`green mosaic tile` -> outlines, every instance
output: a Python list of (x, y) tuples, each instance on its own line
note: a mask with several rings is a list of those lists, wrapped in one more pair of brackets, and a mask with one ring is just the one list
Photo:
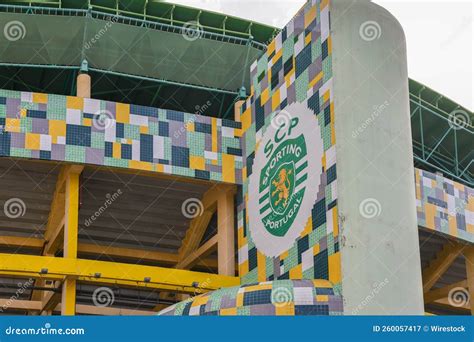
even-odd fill
[(124, 124), (124, 138), (128, 139), (139, 140), (140, 140), (140, 127), (136, 125), (126, 124)]
[(234, 138), (226, 137), (224, 137), (222, 138), (223, 150), (226, 151), (227, 147), (236, 148), (240, 148), (240, 141), (239, 141)]
[(110, 157), (105, 157), (104, 160), (104, 165), (109, 166), (119, 167), (126, 168), (128, 167), (128, 161), (126, 160), (118, 159)]
[(245, 307), (246, 306), (242, 307), (238, 307), (237, 310), (237, 314), (243, 316), (250, 316), (250, 307)]
[(314, 267), (312, 267), (308, 268), (309, 269), (303, 271), (303, 279), (314, 279)]
[(316, 41), (316, 42), (311, 45), (312, 57), (313, 57), (312, 59), (313, 63), (317, 58), (321, 56), (322, 52), (321, 40), (320, 36)]
[(288, 39), (283, 42), (282, 47), (283, 48), (282, 57), (283, 62), (286, 62), (288, 59), (293, 58), (294, 50), (294, 44), (292, 40)]
[(268, 58), (267, 54), (263, 54), (259, 59), (257, 63), (257, 77), (263, 72), (267, 70), (268, 66)]
[(30, 150), (25, 149), (21, 148), (15, 148), (11, 147), (10, 150), (10, 156), (13, 157), (20, 157), (31, 158), (32, 156), (32, 151)]
[(323, 82), (327, 82), (332, 76), (332, 59), (330, 58), (325, 58), (322, 63), (323, 77)]
[(21, 98), (21, 92), (17, 91), (10, 90), (0, 89), (0, 95), (1, 97), (5, 97), (13, 99), (17, 99)]
[(164, 159), (169, 160), (171, 160), (172, 156), (171, 155), (171, 139), (166, 137), (164, 137), (163, 141)]
[(105, 148), (104, 133), (94, 132), (92, 132), (91, 135), (91, 147), (94, 148), (104, 149)]
[(331, 186), (326, 186), (325, 189), (325, 194), (326, 202), (328, 203), (332, 202), (332, 193), (331, 188), (332, 190)]
[(159, 135), (159, 124), (156, 122), (149, 122), (148, 128), (149, 134), (155, 135)]
[(85, 163), (85, 148), (81, 146), (67, 145), (65, 147), (65, 160), (68, 161), (74, 162)]
[(20, 131), (23, 133), (28, 133), (32, 131), (32, 118), (28, 117), (24, 117), (26, 118), (22, 118), (20, 122)]
[(167, 121), (167, 118), (166, 111), (162, 109), (158, 109), (158, 117), (160, 121)]
[(307, 95), (307, 89), (309, 81), (308, 78), (308, 70), (306, 70), (295, 80), (296, 94), (296, 99), (298, 102), (302, 102), (306, 99)]
[(55, 95), (51, 95), (51, 93), (48, 97), (47, 114), (47, 118), (51, 120), (66, 120), (67, 107), (66, 106), (66, 98), (65, 96)]
[(272, 274), (274, 273), (274, 269), (273, 258), (267, 257), (265, 257), (266, 270), (266, 274)]
[(185, 167), (173, 166), (172, 167), (172, 173), (176, 175), (185, 176), (194, 177), (194, 170)]
[(210, 172), (210, 178), (215, 181), (222, 181), (222, 174), (220, 173), (214, 172)]
[(285, 270), (288, 270), (297, 266), (298, 264), (298, 253), (297, 248), (293, 247), (289, 250), (288, 257), (284, 260), (284, 264)]
[(241, 277), (242, 283), (246, 284), (250, 283), (254, 283), (258, 281), (258, 277), (257, 268), (254, 269), (250, 271), (246, 274), (242, 276)]
[(253, 123), (247, 131), (246, 133), (245, 140), (245, 146), (247, 154), (248, 155), (252, 153), (254, 149), (255, 144), (256, 144), (255, 125), (255, 123)]

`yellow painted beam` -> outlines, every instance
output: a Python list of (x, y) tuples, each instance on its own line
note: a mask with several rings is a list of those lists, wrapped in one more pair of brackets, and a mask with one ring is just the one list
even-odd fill
[[(159, 262), (165, 264), (173, 265), (177, 264), (179, 260), (179, 254), (165, 252), (133, 248), (114, 247), (110, 246), (78, 242), (78, 253), (81, 253), (94, 256), (101, 255), (125, 258), (136, 259), (143, 261)], [(45, 242), (42, 238), (31, 238), (8, 236), (0, 236), (0, 246), (35, 248), (42, 248)], [(201, 259), (195, 265), (217, 269), (217, 260), (213, 258)]]
[[(147, 315), (153, 315), (157, 313), (153, 311), (128, 309), (107, 307), (99, 307), (91, 305), (76, 304), (76, 313), (80, 314), (95, 315), (109, 315), (113, 316), (122, 315), (129, 315), (127, 316), (138, 315), (142, 316)], [(4, 299), (0, 299), (0, 307), (5, 307), (5, 312), (8, 313), (8, 310), (26, 310), (37, 313), (41, 311), (41, 307), (42, 305), (41, 301), (16, 300)], [(52, 310), (61, 312), (61, 304), (57, 304)]]
[(170, 253), (148, 250), (131, 248), (115, 247), (102, 245), (92, 244), (83, 243), (79, 242), (78, 247), (78, 252), (81, 253), (95, 255), (102, 255), (143, 260), (149, 261), (160, 262), (167, 264), (174, 264), (178, 262), (178, 254)]
[(443, 247), (441, 251), (437, 254), (434, 260), (430, 262), (429, 266), (422, 271), (423, 281), (423, 292), (425, 293), (429, 291), (435, 284), (439, 278), (443, 275), (455, 259), (460, 255), (463, 250), (464, 246), (458, 243), (448, 241)]
[(427, 304), (435, 301), (440, 299), (447, 298), (449, 294), (449, 293), (453, 288), (462, 287), (464, 288), (467, 287), (467, 282), (468, 281), (465, 280), (458, 282), (448, 285), (438, 289), (432, 290), (424, 294), (424, 300), (425, 304)]
[[(238, 277), (220, 275), (169, 268), (89, 260), (13, 254), (6, 254), (0, 253), (0, 276), (30, 277), (38, 279), (47, 279), (60, 280), (68, 277), (89, 283), (136, 287), (145, 287), (185, 293), (202, 293), (224, 287), (236, 286), (240, 284)], [(198, 288), (193, 287), (193, 283), (197, 283)], [(43, 268), (43, 274), (40, 273)]]
[[(70, 177), (72, 175), (78, 179), (79, 175), (85, 167), (81, 165), (66, 165), (61, 168), (58, 176), (52, 201), (44, 236), (45, 240), (42, 253), (44, 255), (54, 255), (58, 249), (60, 249), (64, 239), (64, 228), (66, 223), (67, 211), (67, 194), (71, 195)], [(46, 294), (44, 291), (40, 291), (34, 290), (31, 295), (31, 299), (44, 301)], [(45, 286), (44, 282), (41, 280), (35, 283), (36, 286)], [(76, 234), (76, 246), (77, 244), (77, 232)], [(79, 195), (77, 191), (77, 201)]]
[(231, 276), (235, 275), (235, 240), (234, 217), (234, 191), (221, 191), (218, 196), (218, 234), (217, 232), (218, 240), (218, 273), (221, 275), (226, 275)]
[(49, 241), (54, 234), (55, 230), (60, 222), (64, 216), (65, 194), (65, 182), (69, 168), (67, 166), (63, 166), (57, 178), (56, 185), (51, 204), (51, 207), (45, 232), (45, 240)]
[(61, 309), (61, 315), (76, 315), (76, 283), (75, 279), (66, 278), (62, 286)]
[(78, 228), (79, 206), (79, 173), (69, 173), (66, 182), (66, 202), (65, 213), (64, 236), (64, 258), (77, 258), (78, 240)]
[(64, 239), (64, 232), (65, 218), (63, 215), (63, 218), (59, 221), (57, 226), (55, 227), (54, 228), (52, 233), (46, 243), (43, 251), (43, 255), (53, 255), (57, 252), (56, 251), (60, 250)]
[[(113, 172), (116, 173), (132, 175), (138, 175), (141, 177), (147, 177), (168, 180), (170, 180), (174, 182), (183, 183), (214, 186), (218, 184), (208, 180), (204, 180), (182, 176), (166, 174), (161, 172), (141, 170), (126, 168), (115, 168)], [(93, 169), (99, 172), (110, 172), (110, 167), (104, 166), (100, 166)], [(229, 186), (226, 183), (225, 186)], [(91, 168), (90, 164), (88, 167)]]
[(12, 309), (30, 310), (37, 311), (41, 310), (41, 302), (39, 301), (33, 301), (14, 299), (2, 299), (4, 298), (0, 299), (0, 308), (5, 311), (5, 310)]
[[(213, 212), (209, 210), (204, 210), (202, 214), (194, 218), (193, 218), (182, 242), (182, 244), (179, 250), (179, 257), (180, 263), (185, 259), (193, 252), (198, 248), (208, 226), (213, 214)], [(179, 268), (184, 268), (180, 267), (176, 266)]]
[(230, 193), (235, 194), (236, 190), (236, 186), (232, 185), (224, 184), (216, 184), (205, 193), (202, 200), (204, 210), (214, 211), (217, 210), (217, 204), (221, 195), (224, 193)]
[(11, 247), (16, 247), (37, 248), (42, 248), (44, 244), (44, 240), (39, 238), (20, 237), (12, 236), (0, 236), (0, 245)]
[[(65, 203), (64, 234), (64, 243), (63, 248), (64, 258), (72, 260), (77, 260), (78, 240), (79, 197), (80, 172), (82, 172), (82, 168), (75, 168), (71, 167), (68, 171), (65, 183)], [(61, 310), (61, 315), (75, 315), (76, 311), (76, 281), (74, 277), (66, 277), (62, 285)]]
[(99, 307), (91, 305), (84, 305), (76, 304), (77, 313), (91, 315), (117, 316), (135, 316), (140, 315), (138, 316), (154, 315), (157, 313), (153, 311), (142, 310), (126, 309), (121, 308), (103, 307)]
[[(48, 312), (54, 309), (60, 302), (62, 297), (61, 292), (54, 291), (50, 291), (48, 292), (44, 291), (44, 295), (41, 300), (42, 304), (41, 311), (44, 312), (42, 311)], [(55, 283), (59, 283), (53, 287), (58, 289), (62, 286), (60, 282)]]
[[(46, 227), (45, 234), (45, 238), (46, 242), (44, 254), (54, 254), (60, 246), (64, 231), (64, 227), (67, 223), (66, 218), (66, 214), (68, 203), (72, 198), (67, 198), (68, 186), (71, 191), (71, 183), (74, 188), (75, 179), (77, 179), (77, 187), (78, 185), (79, 176), (84, 167), (80, 165), (68, 165), (62, 167), (56, 183), (56, 186)], [(78, 189), (77, 191), (77, 202), (78, 200)]]
[(218, 237), (216, 235), (207, 241), (200, 247), (196, 250), (192, 252), (184, 259), (177, 264), (176, 268), (184, 269), (188, 269), (193, 267), (201, 259), (205, 258), (217, 248)]
[[(81, 253), (93, 255), (103, 255), (124, 258), (137, 259), (141, 261), (148, 261), (157, 262), (165, 264), (176, 265), (179, 261), (179, 254), (157, 251), (140, 249), (136, 248), (127, 248), (83, 243), (79, 242), (78, 247), (78, 252)], [(217, 260), (210, 258), (201, 259), (197, 263), (197, 265), (217, 269)]]
[(434, 304), (440, 305), (447, 308), (449, 310), (455, 311), (459, 311), (461, 313), (469, 313), (469, 304), (467, 303), (461, 306), (452, 306), (451, 302), (450, 304), (450, 299), (446, 298), (442, 298), (435, 301)]
[(474, 315), (474, 247), (469, 247), (464, 253), (465, 260), (466, 266), (467, 284), (468, 292), (469, 290), (470, 299), (468, 305), (468, 309), (470, 309), (471, 315)]

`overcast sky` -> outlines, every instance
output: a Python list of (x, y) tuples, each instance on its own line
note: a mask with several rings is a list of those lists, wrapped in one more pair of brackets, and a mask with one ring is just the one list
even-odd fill
[[(409, 76), (414, 79), (430, 87), (473, 111), (473, 101), (473, 39), (473, 0), (454, 1), (450, 0), (373, 0), (387, 9), (400, 21), (404, 29), (407, 39)], [(281, 28), (285, 25), (305, 2), (305, 0), (172, 0), (171, 2), (190, 6), (224, 13), (264, 23)]]

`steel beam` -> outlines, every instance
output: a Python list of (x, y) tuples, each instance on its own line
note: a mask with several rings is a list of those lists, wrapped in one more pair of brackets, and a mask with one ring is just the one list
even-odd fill
[(147, 266), (81, 259), (76, 259), (0, 253), (0, 276), (31, 277), (37, 279), (63, 280), (65, 278), (74, 278), (82, 282), (86, 282), (98, 285), (104, 284), (131, 287), (143, 287), (183, 293), (202, 293), (224, 287), (236, 286), (240, 284), (239, 277), (226, 276), (200, 272), (151, 266)]

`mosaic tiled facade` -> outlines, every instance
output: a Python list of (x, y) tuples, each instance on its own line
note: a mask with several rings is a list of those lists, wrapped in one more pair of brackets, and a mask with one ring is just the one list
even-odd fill
[(267, 315), (342, 315), (343, 309), (342, 297), (334, 291), (330, 283), (323, 280), (281, 280), (247, 285), (237, 287), (225, 288), (197, 296), (178, 303), (161, 311), (159, 315), (193, 316), (216, 315), (240, 315), (244, 316)]
[(239, 137), (240, 124), (233, 121), (163, 109), (67, 96), (4, 90), (0, 90), (0, 156), (21, 157), (139, 169), (232, 183), (240, 183), (242, 162)]
[[(242, 197), (239, 204), (238, 218), (239, 272), (243, 283), (280, 279), (328, 279), (339, 288), (341, 279), (337, 201), (335, 137), (333, 96), (332, 91), (331, 44), (329, 21), (329, 2), (312, 0), (305, 5), (269, 46), (267, 52), (251, 66), (251, 95), (243, 105), (241, 118), (243, 131), (242, 146), (244, 160)], [(249, 229), (248, 211), (246, 207), (248, 200), (248, 178), (252, 173), (252, 167), (256, 149), (275, 112), (282, 110), (295, 102), (307, 104), (318, 120), (323, 144), (322, 170), (317, 199), (305, 227), (290, 249), (276, 257), (268, 257), (256, 248)]]
[(422, 170), (416, 168), (415, 172), (416, 188), (416, 197), (418, 221), (419, 226), (447, 234), (470, 242), (474, 242), (474, 189), (446, 178), (441, 175), (436, 174)]

